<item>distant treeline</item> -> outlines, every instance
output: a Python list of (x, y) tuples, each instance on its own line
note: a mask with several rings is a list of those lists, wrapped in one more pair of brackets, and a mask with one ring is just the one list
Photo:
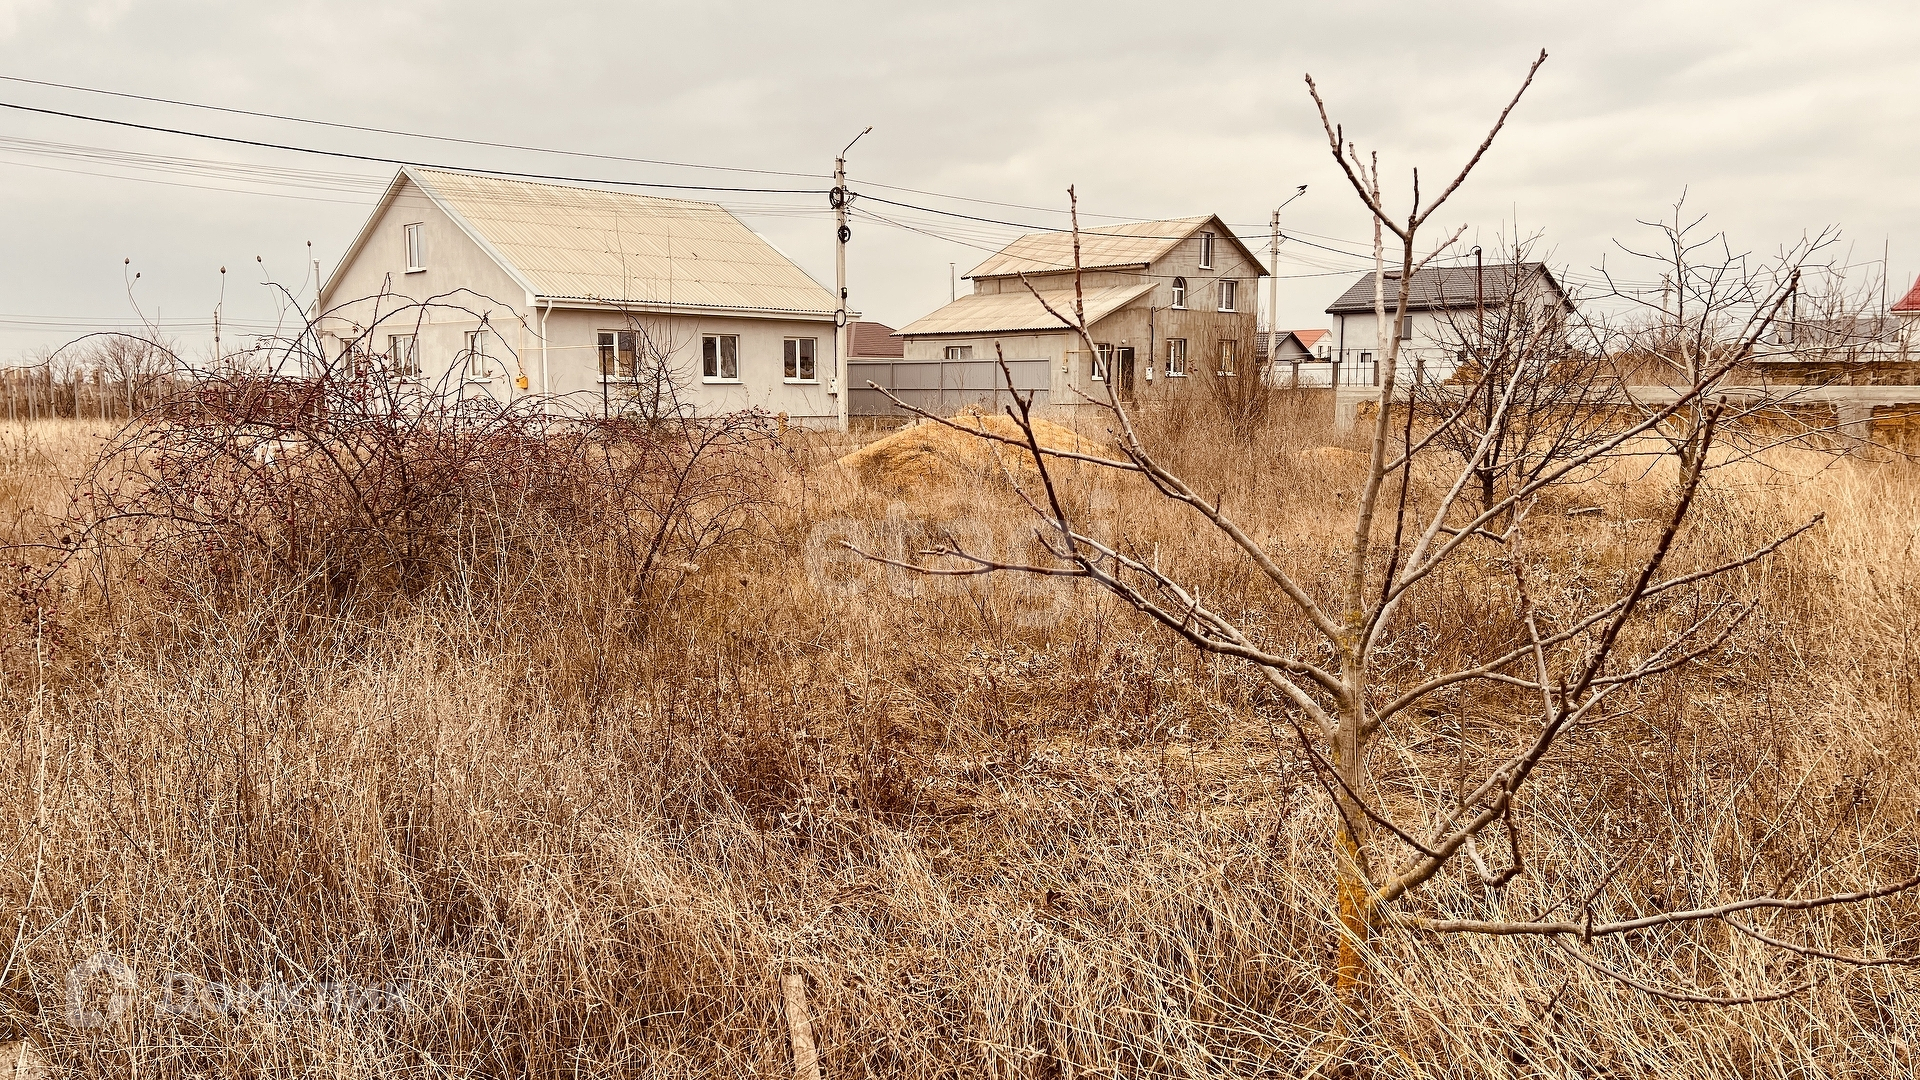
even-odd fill
[(4, 395), (7, 419), (16, 421), (46, 418), (75, 418), (124, 419), (142, 413), (170, 397), (179, 384), (177, 355), (167, 346), (128, 336), (102, 335), (55, 350), (44, 350), (0, 369), (0, 395)]

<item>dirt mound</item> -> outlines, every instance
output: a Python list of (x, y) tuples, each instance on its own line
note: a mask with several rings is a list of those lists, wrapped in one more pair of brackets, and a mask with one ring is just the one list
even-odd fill
[[(1002, 468), (995, 458), (1020, 475), (1033, 472), (1030, 458), (1022, 448), (984, 439), (932, 421), (922, 421), (883, 438), (839, 459), (839, 463), (854, 471), (862, 481), (874, 486), (907, 489), (958, 481), (963, 482), (1002, 478)], [(1091, 452), (1098, 449), (1071, 429), (1036, 418), (1033, 432), (1043, 447)], [(1005, 438), (1024, 440), (1024, 434), (1008, 416), (965, 410), (951, 418), (957, 423)]]

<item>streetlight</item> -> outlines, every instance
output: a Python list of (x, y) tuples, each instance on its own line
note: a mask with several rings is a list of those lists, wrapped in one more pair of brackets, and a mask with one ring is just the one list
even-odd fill
[(846, 219), (850, 196), (846, 187), (845, 158), (852, 146), (874, 128), (868, 126), (851, 140), (836, 158), (833, 188), (830, 194), (830, 201), (836, 212), (836, 290), (834, 375), (829, 392), (836, 400), (836, 409), (839, 428), (843, 431), (847, 425), (849, 396), (846, 386), (847, 325), (848, 321), (845, 252), (852, 233)]
[[(1286, 206), (1307, 192), (1307, 184), (1301, 184), (1293, 195), (1284, 200), (1273, 212), (1271, 221), (1272, 235), (1270, 258), (1268, 321), (1268, 355), (1269, 371), (1275, 359), (1278, 344), (1277, 335), (1277, 308), (1278, 248), (1281, 238), (1279, 228), (1280, 211)], [(1293, 383), (1298, 384), (1298, 370), (1296, 365)]]

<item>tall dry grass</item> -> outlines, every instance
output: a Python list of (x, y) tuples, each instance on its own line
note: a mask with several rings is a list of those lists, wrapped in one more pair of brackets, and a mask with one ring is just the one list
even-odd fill
[[(853, 535), (903, 551), (949, 534), (1015, 551), (1028, 541), (1022, 510), (990, 473), (901, 494), (860, 484), (834, 465), (847, 440), (794, 434), (768, 465), (779, 474), (765, 525), (709, 553), (671, 604), (642, 622), (607, 615), (630, 598), (588, 576), (506, 597), (451, 571), (445, 587), (331, 621), (292, 617), (272, 592), (210, 606), (109, 558), (7, 596), (0, 776), (1, 1025), (38, 1037), (70, 1075), (789, 1075), (779, 977), (802, 971), (828, 1076), (1303, 1076), (1334, 1015), (1327, 989), (1330, 869), (1322, 798), (1251, 679), (1191, 653), (1099, 594), (1029, 581), (918, 578), (848, 559), (833, 541)], [(1612, 902), (1651, 910), (1670, 894), (1769, 885), (1815, 861), (1836, 885), (1912, 865), (1920, 479), (1911, 468), (1786, 454), (1714, 475), (1710, 503), (1678, 558), (1700, 563), (1826, 512), (1828, 523), (1737, 583), (1763, 599), (1762, 614), (1720, 658), (1649, 685), (1557, 760), (1524, 806), (1532, 874), (1495, 896), (1459, 877), (1438, 883), (1435, 907), (1516, 915), (1550, 905), (1626, 856)], [(1902, 966), (1835, 977), (1788, 1001), (1726, 1009), (1672, 1004), (1626, 989), (1539, 942), (1385, 937), (1375, 955), (1378, 1013), (1366, 1050), (1380, 1076), (1910, 1076), (1917, 984)], [(1303, 394), (1249, 439), (1219, 436), (1197, 412), (1143, 418), (1176, 467), (1210, 482), (1290, 565), (1334, 571), (1359, 470)], [(1537, 517), (1545, 604), (1615, 576), (1670, 480), (1620, 470), (1559, 494)], [(1075, 476), (1075, 499), (1284, 643), (1288, 631), (1245, 568), (1166, 505), (1109, 477)], [(24, 564), (45, 565), (62, 540), (47, 534), (99, 433), (44, 424), (0, 437), (0, 510)], [(1427, 714), (1372, 763), (1384, 796), (1417, 813), (1457, 760), (1513, 737), (1517, 703), (1484, 693)], [(1412, 609), (1390, 652), (1406, 673), (1457, 661), (1512, 620), (1501, 569), (1489, 560), (1463, 564)], [(1781, 986), (1796, 973), (1738, 939), (1603, 951), (1608, 963), (1660, 984)], [(1809, 939), (1848, 951), (1913, 952), (1910, 904), (1819, 917)]]

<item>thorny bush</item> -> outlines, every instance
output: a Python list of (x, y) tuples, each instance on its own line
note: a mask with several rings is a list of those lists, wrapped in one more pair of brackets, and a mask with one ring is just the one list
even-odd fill
[(506, 602), (515, 594), (588, 584), (635, 628), (674, 595), (712, 549), (756, 528), (770, 493), (778, 432), (773, 418), (755, 410), (705, 418), (639, 419), (585, 415), (535, 397), (507, 405), (441, 396), (374, 402), (331, 391), (327, 381), (255, 376), (201, 379), (112, 435), (78, 488), (71, 531), (104, 557), (131, 555), (141, 574), (167, 590), (224, 606), (267, 592), (284, 595), (311, 616), (440, 593), (462, 602)]

